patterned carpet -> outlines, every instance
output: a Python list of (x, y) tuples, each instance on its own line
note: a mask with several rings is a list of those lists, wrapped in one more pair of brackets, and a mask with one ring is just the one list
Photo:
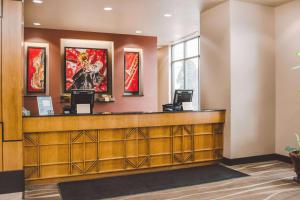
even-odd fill
[[(120, 199), (125, 200), (204, 200), (300, 200), (300, 185), (292, 181), (293, 176), (295, 175), (290, 164), (277, 161), (268, 161), (270, 162), (265, 162), (232, 166), (231, 168), (250, 175), (252, 176), (212, 183), (180, 188), (166, 190), (123, 197), (113, 198), (115, 200)], [(26, 187), (25, 198), (27, 200), (56, 200), (60, 199), (58, 189), (56, 185), (42, 185), (40, 186), (30, 186)], [(13, 194), (10, 198), (2, 198), (0, 194), (0, 199), (20, 199), (20, 197), (13, 198)]]

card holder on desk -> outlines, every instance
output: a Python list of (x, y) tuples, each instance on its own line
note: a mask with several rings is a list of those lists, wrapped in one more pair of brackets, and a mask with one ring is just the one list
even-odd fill
[(51, 96), (46, 96), (44, 97), (37, 97), (38, 106), (39, 114), (39, 115), (43, 116), (54, 115), (53, 104), (52, 105), (52, 100)]
[(182, 105), (183, 111), (192, 111), (193, 109), (193, 103), (191, 102), (182, 102)]
[(76, 110), (77, 108), (77, 114), (90, 114), (91, 112), (90, 107), (91, 109), (91, 105), (89, 104), (77, 104), (76, 107), (77, 105)]

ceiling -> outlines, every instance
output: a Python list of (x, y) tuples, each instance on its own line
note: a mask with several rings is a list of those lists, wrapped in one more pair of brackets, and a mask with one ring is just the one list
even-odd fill
[[(158, 45), (164, 45), (180, 39), (188, 35), (198, 33), (200, 24), (200, 12), (215, 6), (220, 3), (226, 0), (43, 0), (43, 4), (38, 4), (32, 3), (32, 0), (25, 0), (25, 27), (30, 27), (71, 30), (112, 33), (131, 34), (135, 35), (137, 30), (142, 30), (141, 35), (154, 36), (158, 36)], [(291, 0), (243, 0), (274, 6), (284, 3)], [(111, 7), (113, 11), (104, 11), (104, 7)], [(42, 26), (34, 26), (33, 22), (38, 22)], [(172, 15), (172, 17), (163, 17), (167, 13)]]
[[(225, 0), (44, 0), (44, 4), (35, 4), (30, 0), (25, 0), (25, 27), (34, 27), (32, 22), (38, 22), (42, 24), (37, 28), (44, 28), (72, 30), (113, 33), (130, 34), (136, 34), (136, 30), (142, 30), (142, 35), (157, 36), (159, 45), (167, 44), (199, 30), (200, 21), (199, 10), (207, 9)], [(108, 6), (114, 9), (108, 12), (102, 9)], [(163, 17), (166, 12), (173, 15), (169, 18)]]
[(239, 0), (242, 1), (250, 2), (254, 3), (261, 4), (274, 7), (279, 6), (285, 3), (287, 3), (292, 1), (294, 0)]

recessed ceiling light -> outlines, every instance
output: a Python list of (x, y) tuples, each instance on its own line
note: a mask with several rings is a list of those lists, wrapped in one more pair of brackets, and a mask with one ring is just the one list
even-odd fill
[(163, 15), (165, 16), (163, 17), (168, 17), (166, 18), (172, 17), (172, 15), (167, 13)]
[(34, 0), (31, 2), (38, 4), (42, 4), (43, 2), (43, 0)]
[(36, 26), (40, 26), (41, 24), (37, 22), (34, 22), (33, 25)]
[(112, 11), (112, 8), (110, 7), (105, 7), (104, 10), (107, 11)]
[(136, 32), (137, 34), (141, 34), (143, 32), (141, 30), (137, 30)]

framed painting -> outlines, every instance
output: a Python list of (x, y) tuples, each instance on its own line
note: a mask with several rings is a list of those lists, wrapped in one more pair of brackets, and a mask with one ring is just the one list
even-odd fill
[(108, 53), (107, 49), (88, 48), (76, 47), (64, 47), (64, 90), (67, 94), (73, 89), (93, 89), (97, 93), (108, 93)]
[(27, 43), (26, 45), (25, 43), (26, 53), (26, 73), (25, 71), (26, 77), (25, 76), (26, 94), (28, 95), (39, 95), (37, 94), (45, 95), (47, 92), (47, 70), (48, 64), (47, 60), (48, 44), (32, 43)]
[(124, 96), (141, 96), (143, 95), (142, 90), (142, 82), (141, 78), (142, 66), (142, 50), (140, 49), (132, 49), (126, 48), (128, 49), (124, 49)]

